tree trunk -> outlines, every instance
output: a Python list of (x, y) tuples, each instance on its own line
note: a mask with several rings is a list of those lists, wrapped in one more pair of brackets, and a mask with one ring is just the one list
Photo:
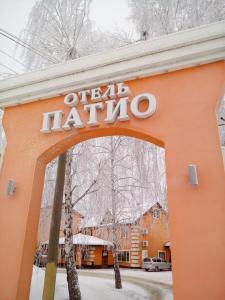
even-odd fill
[(115, 281), (115, 287), (116, 289), (120, 289), (122, 288), (122, 284), (120, 270), (119, 266), (118, 257), (117, 245), (113, 243), (113, 250), (112, 248), (113, 253), (114, 265)]
[(110, 144), (110, 157), (111, 177), (111, 187), (112, 207), (112, 231), (113, 247), (112, 249), (114, 262), (115, 282), (115, 287), (116, 289), (120, 289), (122, 288), (122, 284), (118, 259), (118, 250), (117, 243), (118, 245), (117, 233), (116, 214), (116, 200), (115, 181), (114, 169), (115, 161), (115, 153), (114, 148), (113, 137), (111, 137)]
[(72, 150), (68, 150), (67, 153), (66, 171), (65, 178), (65, 233), (64, 231), (65, 237), (65, 254), (66, 264), (67, 278), (69, 294), (69, 300), (81, 300), (81, 295), (75, 261), (74, 257), (73, 236), (72, 228), (73, 223), (72, 212), (73, 207), (72, 204), (72, 178), (71, 174), (72, 154)]

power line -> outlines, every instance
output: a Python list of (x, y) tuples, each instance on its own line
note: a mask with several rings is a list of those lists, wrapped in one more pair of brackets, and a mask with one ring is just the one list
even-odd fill
[(0, 35), (1, 35), (9, 39), (17, 44), (18, 44), (23, 47), (31, 51), (40, 56), (44, 59), (52, 62), (55, 63), (55, 61), (51, 59), (45, 55), (45, 57), (42, 53), (41, 54), (39, 50), (37, 50), (25, 42), (15, 36), (10, 33), (9, 33), (4, 30), (0, 29)]
[(0, 76), (5, 76), (12, 75), (12, 73), (6, 72), (0, 72)]
[(53, 63), (57, 63), (57, 61), (53, 59), (49, 56), (40, 52), (40, 51), (34, 48), (26, 42), (22, 40), (16, 36), (0, 28), (0, 35), (1, 35), (7, 38), (25, 48), (40, 56), (44, 59), (52, 62)]
[(23, 45), (21, 46), (23, 46), (36, 53), (39, 55), (40, 55), (45, 59), (49, 60), (53, 62), (57, 62), (55, 61), (49, 56), (40, 52), (40, 50), (38, 50), (33, 47), (29, 44), (16, 36), (13, 34), (6, 31), (7, 30), (0, 29), (0, 35), (2, 30), (3, 34), (4, 33), (3, 35), (7, 37), (9, 34), (9, 38), (10, 36), (15, 42), (19, 42), (20, 44), (22, 43)]
[(2, 63), (0, 63), (0, 65), (6, 68), (10, 71), (14, 73), (14, 74), (18, 74), (18, 73), (9, 67)]
[(0, 49), (1, 54), (2, 53), (11, 59), (12, 59), (16, 62), (20, 64), (24, 67), (26, 66), (21, 62), (15, 58), (4, 51)]
[[(26, 44), (24, 44), (18, 40), (16, 40), (9, 35), (9, 36), (5, 34), (3, 32), (2, 33), (0, 28), (0, 30), (0, 35), (1, 35), (9, 39), (19, 45), (30, 50), (36, 54), (37, 54), (37, 52), (30, 49), (26, 46), (24, 45)], [(42, 58), (46, 59), (46, 58), (39, 54)]]

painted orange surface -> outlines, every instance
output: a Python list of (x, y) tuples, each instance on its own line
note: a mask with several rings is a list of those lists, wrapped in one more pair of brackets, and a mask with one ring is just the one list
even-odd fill
[[(159, 207), (159, 218), (154, 218), (153, 215), (152, 210), (146, 212), (143, 217), (138, 224), (142, 227), (140, 228), (144, 228), (148, 229), (148, 233), (145, 235), (141, 234), (140, 237), (140, 248), (141, 246), (143, 241), (147, 241), (149, 242), (149, 246), (144, 248), (142, 248), (148, 250), (148, 255), (151, 257), (158, 257), (158, 251), (165, 251), (167, 255), (166, 260), (169, 261), (170, 259), (169, 254), (166, 250), (164, 246), (164, 244), (170, 240), (168, 224), (168, 217), (166, 213), (161, 209)], [(142, 261), (141, 252), (140, 254), (140, 262)], [(158, 206), (156, 205), (152, 207), (158, 208)]]
[(108, 253), (108, 266), (113, 266), (113, 260), (114, 262), (112, 251), (111, 249)]
[[(88, 253), (86, 257), (82, 260), (82, 265), (84, 266), (99, 267), (103, 267), (103, 266), (102, 261), (102, 253), (105, 249), (106, 250), (104, 246), (97, 245), (95, 246), (89, 246)], [(113, 263), (112, 258), (112, 251), (110, 250), (108, 250), (108, 264), (104, 266), (104, 267), (111, 266), (112, 266)], [(90, 257), (90, 253), (91, 253), (92, 257)]]
[[(141, 267), (142, 261), (144, 257), (142, 255), (142, 250), (147, 250), (147, 256), (154, 257), (158, 257), (160, 251), (165, 253), (165, 260), (170, 261), (171, 259), (170, 250), (165, 248), (164, 245), (166, 242), (170, 241), (168, 221), (168, 215), (157, 202), (148, 210), (131, 224), (122, 224), (119, 226), (117, 226), (117, 238), (119, 246), (118, 251), (128, 251), (130, 255), (130, 258), (128, 262), (119, 262), (120, 266), (125, 267)], [(112, 230), (107, 224), (107, 220), (105, 217), (105, 227), (103, 223), (99, 228), (90, 227), (86, 228), (87, 234), (91, 234), (102, 239), (112, 241), (113, 239), (112, 234)], [(153, 217), (153, 212), (154, 208), (158, 210), (160, 215), (157, 219)], [(132, 257), (134, 255), (136, 256), (134, 260), (138, 259), (138, 265), (134, 265)], [(135, 239), (134, 246), (137, 245), (137, 249), (132, 249), (132, 238)], [(132, 235), (132, 231), (134, 227), (136, 233), (134, 238)], [(147, 241), (149, 243), (144, 248), (143, 241)], [(147, 234), (143, 234), (143, 229), (147, 229)], [(127, 233), (124, 237), (124, 229), (127, 229)], [(111, 217), (110, 215), (109, 218), (108, 223), (110, 223)]]
[(95, 247), (95, 252), (94, 265), (99, 266), (103, 265), (102, 264), (102, 253), (103, 247), (101, 246), (102, 247), (97, 246), (99, 247)]
[[(223, 61), (201, 66), (127, 82), (132, 92), (131, 97), (144, 92), (151, 92), (157, 97), (158, 107), (156, 112), (151, 118), (139, 120), (134, 117), (129, 121), (116, 123), (111, 125), (102, 122), (104, 112), (101, 114), (101, 126), (94, 128), (86, 127), (82, 129), (46, 134), (39, 132), (42, 125), (42, 113), (59, 109), (68, 110), (63, 103), (63, 97), (58, 97), (47, 100), (6, 108), (4, 116), (4, 126), (8, 142), (0, 178), (0, 263), (1, 267), (0, 282), (0, 300), (22, 300), (29, 299), (29, 290), (37, 235), (45, 168), (46, 164), (55, 157), (70, 147), (80, 142), (94, 137), (110, 135), (129, 135), (164, 146), (166, 151), (166, 165), (169, 209), (170, 213), (169, 218), (172, 248), (174, 291), (175, 300), (220, 300), (225, 299), (225, 287), (224, 283), (225, 273), (225, 236), (224, 232), (225, 224), (224, 212), (225, 208), (225, 178), (215, 112), (224, 91), (225, 71), (225, 65)], [(199, 186), (190, 186), (187, 169), (190, 163), (197, 164), (199, 179)], [(12, 196), (7, 198), (6, 193), (7, 182), (11, 177), (17, 184), (17, 192)], [(81, 118), (87, 120), (87, 112), (81, 112)]]

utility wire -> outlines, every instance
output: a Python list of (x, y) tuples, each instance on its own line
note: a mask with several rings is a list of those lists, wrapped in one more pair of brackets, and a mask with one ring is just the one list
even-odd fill
[(23, 63), (18, 60), (4, 51), (0, 49), (1, 54), (2, 53), (11, 59), (12, 59), (16, 62), (20, 64), (24, 67), (26, 67)]
[(18, 74), (18, 73), (9, 67), (2, 63), (0, 63), (0, 65), (6, 68), (10, 71), (14, 73), (14, 74)]
[(46, 57), (43, 56), (38, 53), (36, 52), (38, 51), (32, 50), (27, 46), (18, 40), (13, 39), (12, 37), (7, 35), (2, 32), (1, 33), (1, 28), (0, 30), (0, 35), (1, 35), (9, 39), (19, 45), (23, 47), (28, 49), (29, 50), (30, 50), (36, 54), (40, 55), (40, 56), (46, 60)]
[[(0, 34), (8, 39), (21, 46), (38, 55), (44, 59), (53, 63), (57, 63), (58, 62), (45, 54), (43, 54), (38, 50), (29, 45), (28, 43), (22, 40), (16, 36), (0, 28)], [(0, 63), (1, 67), (2, 66), (8, 70), (14, 74), (18, 74), (16, 71), (6, 65), (2, 63)], [(0, 52), (15, 60), (15, 61), (19, 63), (25, 67), (26, 66), (19, 61), (6, 53), (2, 50), (0, 50)]]
[(40, 52), (40, 51), (36, 49), (30, 45), (26, 42), (22, 40), (16, 36), (0, 28), (0, 35), (1, 35), (9, 39), (17, 44), (18, 44), (23, 47), (26, 48), (31, 51), (40, 56), (44, 59), (52, 62), (53, 63), (57, 63), (57, 61), (53, 59), (49, 56)]
[[(10, 73), (8, 72), (1, 72), (0, 70), (0, 76), (3, 75), (3, 76), (6, 75), (4, 76), (12, 75), (11, 71)], [(0, 79), (1, 81), (1, 77)]]
[(18, 42), (17, 41), (21, 44), (21, 43), (26, 47), (27, 47), (31, 50), (42, 56), (43, 58), (49, 60), (53, 62), (57, 62), (55, 61), (49, 56), (45, 54), (44, 55), (40, 52), (41, 51), (36, 49), (26, 42), (19, 38), (13, 34), (6, 31), (7, 30), (0, 29), (0, 35), (2, 30), (3, 35), (6, 36), (6, 35), (10, 37), (15, 40), (17, 40), (14, 42)]

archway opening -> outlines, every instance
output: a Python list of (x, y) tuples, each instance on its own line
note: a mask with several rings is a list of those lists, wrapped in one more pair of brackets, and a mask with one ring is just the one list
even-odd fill
[[(137, 275), (144, 280), (145, 286), (140, 287), (139, 293), (150, 293), (150, 289), (146, 290), (149, 278), (160, 276), (161, 280), (172, 283), (171, 271), (165, 270), (171, 264), (170, 240), (168, 220), (168, 208), (166, 188), (165, 149), (137, 138), (116, 135), (90, 139), (75, 145), (72, 151), (72, 169), (73, 211), (72, 215), (73, 223), (74, 254), (79, 274), (79, 279), (81, 283), (81, 292), (86, 289), (82, 274), (95, 270), (96, 276), (109, 276), (113, 275), (112, 230), (112, 222), (116, 223), (117, 256), (123, 277)], [(31, 298), (42, 293), (44, 274), (43, 268), (46, 264), (48, 249), (48, 243), (57, 165), (57, 158), (47, 164), (44, 185), (37, 243), (31, 290)], [(57, 284), (62, 287), (63, 292), (67, 297), (65, 267), (65, 241), (64, 237), (65, 217), (65, 212), (63, 207), (59, 244), (58, 265), (61, 271), (57, 276)], [(131, 291), (133, 286), (128, 287), (125, 279), (125, 294), (130, 287)], [(101, 286), (102, 279), (94, 284)], [(147, 267), (151, 259), (153, 264)], [(168, 291), (172, 296), (172, 291), (168, 287)], [(150, 272), (163, 270), (166, 272)]]

